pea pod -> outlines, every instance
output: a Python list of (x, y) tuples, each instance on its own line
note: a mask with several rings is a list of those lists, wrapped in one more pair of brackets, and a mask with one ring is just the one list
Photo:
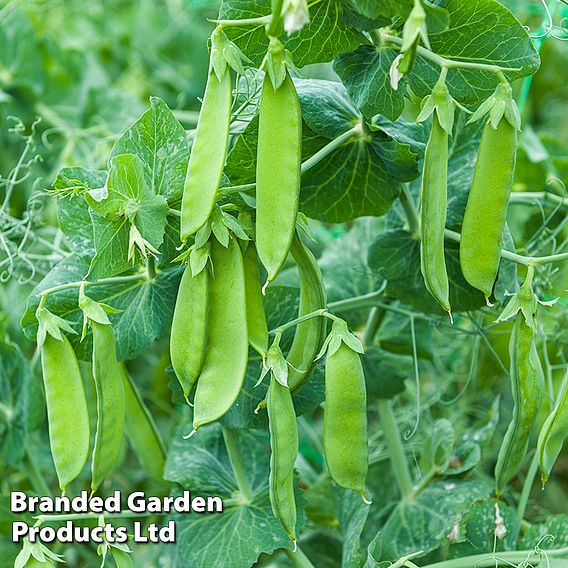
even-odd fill
[(526, 324), (523, 314), (518, 314), (515, 321), (511, 335), (509, 348), (510, 354), (510, 371), (512, 392), (514, 405), (512, 418), (504, 438), (499, 454), (495, 470), (496, 486), (496, 492), (498, 496), (502, 494), (507, 484), (518, 472), (526, 455), (530, 436), (537, 418), (542, 398), (544, 386), (544, 376), (542, 366), (537, 352), (533, 330)]
[(136, 386), (122, 363), (120, 367), (124, 388), (126, 413), (125, 424), (126, 434), (142, 466), (152, 478), (161, 481), (163, 477), (163, 472), (165, 461), (165, 450), (157, 427)]
[(451, 309), (449, 301), (449, 284), (445, 261), (444, 246), (445, 238), (444, 233), (446, 221), (447, 199), (448, 133), (441, 127), (436, 111), (433, 116), (432, 128), (425, 153), (421, 192), (421, 270), (426, 287), (430, 293), (445, 311), (450, 313)]
[(59, 482), (60, 489), (64, 492), (68, 484), (80, 474), (88, 458), (90, 442), (89, 417), (83, 382), (76, 356), (70, 343), (65, 335), (59, 340), (47, 334), (41, 349), (41, 358), (49, 427), (50, 446)]
[(299, 201), (302, 129), (301, 112), (296, 90), (290, 77), (287, 72), (284, 81), (280, 87), (275, 91), (267, 73), (263, 85), (260, 105), (256, 179), (256, 239), (258, 254), (268, 273), (267, 283), (273, 281), (287, 257), (294, 234)]
[(359, 492), (363, 497), (368, 468), (366, 393), (365, 378), (359, 354), (341, 341), (339, 348), (326, 358), (325, 374), (326, 396), (324, 415), (324, 431), (323, 436), (325, 457), (331, 476), (338, 485)]
[(538, 451), (543, 485), (547, 481), (554, 465), (568, 436), (568, 378), (565, 378), (561, 389), (559, 393), (557, 402), (552, 412), (545, 421), (540, 433), (538, 443)]
[(208, 274), (206, 269), (192, 277), (191, 267), (187, 266), (182, 277), (179, 288), (173, 317), (170, 342), (170, 351), (172, 366), (181, 385), (186, 398), (188, 397), (201, 371), (205, 355), (206, 345), (208, 298)]
[(268, 331), (266, 318), (261, 291), (260, 277), (257, 254), (253, 244), (249, 243), (244, 255), (244, 262), (246, 294), (247, 321), (249, 340), (250, 345), (263, 357), (265, 357), (268, 349)]
[(460, 262), (463, 275), (470, 285), (482, 291), (488, 301), (492, 291), (499, 267), (503, 233), (505, 226), (509, 198), (512, 186), (514, 172), (517, 141), (517, 129), (502, 118), (495, 129), (487, 121), (481, 140), (472, 183), (463, 220), (460, 245)]
[(212, 212), (215, 202), (217, 191), (221, 181), (227, 151), (232, 100), (232, 86), (229, 66), (227, 66), (220, 80), (212, 68), (210, 69), (189, 161), (181, 207), (181, 239), (183, 243), (205, 224)]
[(197, 385), (194, 403), (194, 415), (193, 422), (194, 430), (223, 416), (235, 401), (242, 387), (247, 364), (248, 352), (248, 343), (244, 265), (241, 250), (236, 240), (230, 239), (227, 249), (214, 239), (211, 249), (214, 277), (210, 277), (209, 292), (209, 311), (207, 337), (207, 349), (203, 366)]
[(296, 417), (291, 394), (289, 389), (283, 386), (272, 376), (270, 382), (267, 397), (267, 405), (269, 424), (271, 453), (269, 483), (269, 496), (274, 515), (282, 525), (291, 540), (296, 541), (296, 519), (297, 515), (294, 492), (294, 467), (298, 452), (298, 437)]
[(91, 489), (94, 494), (102, 482), (112, 472), (121, 448), (125, 417), (125, 395), (121, 373), (117, 359), (115, 335), (111, 326), (90, 320), (93, 339), (93, 374), (96, 388), (97, 404), (97, 425), (92, 462), (92, 473)]
[[(289, 367), (288, 383), (291, 390), (296, 391), (308, 380), (314, 367), (314, 361), (319, 351), (325, 332), (326, 321), (320, 317), (314, 317), (297, 325), (293, 341), (287, 356)], [(298, 317), (326, 307), (327, 300), (321, 272), (312, 253), (302, 242), (297, 233), (292, 242), (291, 252), (298, 267), (300, 279), (300, 299)]]

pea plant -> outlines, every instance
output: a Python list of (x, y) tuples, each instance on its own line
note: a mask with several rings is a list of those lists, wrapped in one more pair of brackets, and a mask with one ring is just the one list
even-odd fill
[(43, 526), (176, 522), (176, 543), (70, 544), (25, 541), (21, 548), (5, 543), (6, 557), (18, 567), (67, 563), (73, 566), (248, 566), (440, 568), (568, 566), (567, 454), (563, 447), (568, 434), (567, 196), (564, 181), (568, 175), (565, 104), (547, 126), (546, 95), (537, 89), (540, 75), (567, 77), (563, 3), (544, 1), (526, 15), (516, 2), (441, 0), (259, 0), (223, 0), (208, 29), (206, 83), (195, 118), (154, 95), (140, 116), (106, 140), (102, 160), (64, 146), (65, 160), (49, 179), (37, 174), (25, 214), (17, 217), (13, 191), (34, 173), (39, 120), (14, 128), (25, 145), (21, 159), (2, 184), (0, 263), (5, 289), (0, 298), (5, 310), (19, 284), (26, 303), (0, 327), (0, 471), (4, 471), (3, 493), (19, 489), (35, 495), (121, 494), (220, 496), (224, 502), (223, 514), (131, 513), (29, 514), (30, 525)]

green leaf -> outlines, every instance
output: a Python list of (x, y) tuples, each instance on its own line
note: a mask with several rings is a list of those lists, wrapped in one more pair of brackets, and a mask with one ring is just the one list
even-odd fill
[(392, 90), (389, 75), (389, 71), (397, 54), (394, 50), (387, 48), (380, 48), (370, 45), (360, 45), (357, 50), (342, 54), (334, 60), (334, 69), (341, 79), (347, 90), (352, 101), (362, 114), (370, 118), (378, 113), (393, 121), (399, 117), (404, 108), (404, 96), (406, 92), (406, 75), (399, 81), (398, 90)]
[(164, 196), (169, 202), (174, 202), (182, 196), (189, 154), (189, 147), (186, 132), (164, 101), (157, 97), (150, 97), (150, 108), (115, 142), (111, 154), (111, 158), (121, 154), (134, 154), (142, 161), (145, 181), (151, 192), (155, 194)]
[(529, 525), (525, 528), (518, 544), (518, 548), (530, 550), (538, 545), (543, 549), (558, 549), (568, 547), (568, 515), (564, 514), (548, 517), (542, 524)]
[[(449, 549), (449, 558), (459, 558), (464, 556), (508, 550), (515, 550), (517, 537), (519, 529), (519, 522), (516, 518), (514, 509), (499, 501), (499, 514), (502, 518), (505, 532), (502, 538), (496, 537), (496, 504), (496, 500), (492, 498), (483, 500), (472, 504), (469, 510), (465, 512), (457, 523), (455, 532), (451, 535), (456, 537), (456, 542)], [(499, 536), (504, 533), (498, 532)]]
[[(331, 61), (339, 53), (352, 50), (362, 42), (367, 41), (364, 35), (348, 26), (343, 17), (345, 12), (344, 4), (338, 0), (323, 0), (310, 5), (310, 22), (301, 29), (287, 37), (283, 35), (280, 39), (284, 41), (286, 49), (290, 52), (295, 65), (299, 67), (311, 64)], [(232, 26), (225, 30), (227, 35), (252, 61), (256, 68), (260, 66), (268, 46), (268, 40), (263, 25), (255, 26)], [(271, 0), (261, 0), (254, 2), (246, 0), (224, 0), (219, 13), (219, 19), (238, 19), (263, 17), (271, 13)]]
[[(334, 240), (323, 252), (318, 262), (323, 274), (329, 303), (347, 298), (366, 294), (378, 290), (384, 281), (380, 275), (372, 272), (367, 263), (368, 255), (368, 245), (383, 228), (383, 220), (369, 217), (357, 219), (348, 232)], [(357, 328), (365, 322), (368, 314), (368, 309), (348, 311), (341, 314), (352, 328)]]
[(402, 556), (421, 550), (425, 554), (448, 542), (448, 537), (455, 523), (480, 499), (488, 498), (493, 487), (487, 482), (454, 480), (451, 485), (444, 482), (432, 483), (414, 499), (400, 501), (395, 508), (380, 532), (380, 539), (382, 551), (381, 557), (375, 559), (395, 561)]
[[(253, 565), (261, 553), (270, 554), (279, 548), (291, 548), (291, 543), (278, 521), (274, 518), (268, 496), (269, 455), (266, 438), (248, 433), (239, 433), (239, 449), (243, 460), (247, 467), (246, 475), (254, 494), (251, 502), (238, 503), (224, 509), (223, 514), (183, 515), (176, 518), (177, 534), (173, 557), (173, 566), (223, 566), (234, 568)], [(200, 494), (210, 494), (229, 499), (238, 493), (238, 485), (223, 440), (221, 428), (216, 425), (199, 431), (189, 442), (181, 438), (184, 431), (179, 430), (175, 437), (168, 455), (164, 475), (165, 479), (180, 484), (182, 488), (192, 490), (199, 488)], [(302, 499), (298, 499), (299, 525), (303, 525)], [(234, 540), (226, 537), (227, 533), (238, 534), (239, 544), (236, 548)]]
[(63, 193), (57, 201), (57, 210), (59, 226), (63, 232), (67, 243), (72, 251), (88, 263), (95, 255), (95, 247), (92, 223), (87, 202), (82, 194), (74, 194), (75, 188), (86, 191), (104, 187), (106, 182), (107, 174), (105, 170), (90, 170), (80, 167), (64, 168), (59, 171), (53, 187)]
[(129, 248), (131, 224), (135, 225), (142, 237), (156, 249), (160, 247), (163, 241), (169, 208), (163, 196), (154, 194), (147, 184), (144, 174), (144, 165), (140, 158), (132, 154), (121, 154), (112, 159), (107, 183), (108, 197), (98, 201), (89, 196), (88, 201), (93, 210), (91, 214), (94, 230), (96, 254), (92, 261), (89, 274), (93, 278), (110, 277), (130, 269), (133, 264), (129, 258)]
[(405, 381), (411, 376), (412, 370), (412, 359), (406, 356), (390, 353), (376, 346), (366, 347), (365, 353), (362, 358), (367, 386), (367, 393), (370, 400), (377, 398), (386, 399), (392, 398), (405, 391)]
[(421, 458), (420, 467), (421, 471), (428, 473), (434, 469), (439, 475), (445, 473), (449, 466), (455, 442), (455, 432), (452, 423), (446, 419), (439, 419), (434, 423), (432, 432), (426, 434)]
[[(517, 71), (508, 71), (504, 74), (510, 80), (534, 74), (540, 65), (539, 57), (526, 31), (509, 10), (495, 0), (481, 0), (474, 2), (463, 2), (459, 0), (449, 0), (443, 5), (449, 15), (450, 23), (448, 28), (429, 35), (432, 51), (446, 58), (475, 63), (481, 63), (521, 69)], [(420, 99), (429, 95), (439, 77), (441, 67), (418, 54), (412, 72), (402, 78), (397, 91), (391, 89), (388, 71), (399, 50), (369, 46), (360, 46), (355, 52), (341, 54), (335, 61), (335, 69), (357, 107), (366, 116), (381, 114), (394, 121), (403, 110), (407, 84)], [(475, 106), (491, 95), (499, 82), (494, 73), (473, 69), (450, 69), (446, 81), (450, 93), (458, 102), (467, 106)]]
[[(142, 278), (133, 282), (101, 284), (87, 288), (89, 297), (96, 302), (110, 305), (120, 312), (109, 317), (116, 335), (118, 356), (119, 360), (128, 360), (146, 352), (151, 344), (155, 342), (170, 326), (182, 270), (169, 268), (159, 272), (154, 280), (148, 281)], [(86, 264), (80, 259), (71, 255), (56, 265), (36, 287), (30, 296), (21, 324), (27, 337), (34, 341), (37, 333), (37, 323), (35, 313), (39, 300), (38, 295), (42, 290), (57, 285), (82, 280), (87, 270)], [(90, 356), (91, 342), (90, 333), (82, 343), (80, 337), (82, 322), (82, 313), (78, 305), (78, 288), (64, 290), (48, 296), (46, 306), (52, 313), (65, 318), (79, 335), (68, 336), (79, 359), (88, 360)]]
[[(386, 294), (416, 308), (425, 313), (443, 314), (443, 311), (427, 291), (420, 270), (420, 244), (418, 239), (412, 237), (409, 233), (402, 229), (387, 230), (375, 240), (369, 249), (369, 265), (388, 281)], [(470, 286), (463, 277), (459, 263), (459, 245), (446, 241), (445, 246), (446, 263), (450, 285), (450, 302), (453, 312), (473, 310), (485, 305), (485, 300), (482, 294)]]

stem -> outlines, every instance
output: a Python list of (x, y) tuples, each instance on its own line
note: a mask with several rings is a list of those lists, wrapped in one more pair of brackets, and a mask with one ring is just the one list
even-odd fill
[(523, 521), (531, 492), (539, 467), (539, 455), (537, 451), (532, 460), (525, 480), (524, 481), (523, 487), (516, 511), (516, 517), (519, 522)]
[(217, 20), (211, 19), (207, 21), (211, 22), (224, 27), (239, 26), (258, 26), (265, 25), (270, 23), (272, 19), (272, 14), (264, 16), (255, 18), (249, 18), (238, 20)]
[[(539, 257), (530, 257), (521, 255), (502, 249), (501, 254), (502, 258), (525, 266), (546, 264), (568, 260), (568, 252), (554, 255), (550, 255)], [(449, 240), (460, 242), (461, 235), (454, 231), (445, 228), (445, 237)]]
[(365, 327), (363, 339), (363, 345), (365, 349), (372, 346), (376, 335), (385, 315), (385, 309), (382, 309), (375, 306), (371, 310), (369, 314), (367, 322)]
[[(52, 522), (77, 521), (98, 520), (102, 513), (95, 513), (91, 512), (89, 513), (52, 514), (42, 514), (34, 517), (40, 525), (46, 523)], [(138, 518), (162, 516), (171, 514), (165, 512), (159, 513), (153, 512), (137, 513), (130, 511), (122, 511), (118, 513), (105, 513), (103, 517), (116, 519), (129, 518)]]
[(223, 427), (223, 435), (230, 462), (236, 479), (240, 494), (243, 496), (246, 502), (251, 502), (254, 496), (254, 492), (248, 480), (246, 473), (246, 467), (241, 454), (237, 431)]
[(155, 260), (153, 256), (149, 255), (146, 261), (146, 263), (147, 279), (150, 281), (154, 279), (156, 275)]
[(508, 566), (516, 565), (529, 560), (532, 556), (555, 558), (564, 558), (568, 553), (568, 547), (559, 549), (543, 550), (538, 553), (534, 550), (514, 551), (495, 553), (489, 553), (470, 556), (429, 564), (421, 568), (470, 568), (474, 566), (477, 568), (494, 568), (499, 564), (504, 564)]
[(512, 203), (533, 204), (542, 201), (546, 204), (547, 202), (551, 204), (564, 206), (568, 206), (568, 199), (552, 193), (543, 191), (538, 192), (515, 192), (510, 195), (510, 202)]
[(391, 453), (391, 462), (394, 469), (397, 482), (403, 498), (407, 499), (411, 498), (413, 491), (412, 481), (409, 467), (404, 450), (399, 430), (393, 412), (392, 403), (390, 399), (379, 399), (378, 404), (378, 413), (383, 426), (386, 443)]
[(401, 193), (399, 197), (402, 206), (406, 215), (409, 227), (410, 232), (414, 237), (418, 237), (420, 230), (420, 221), (415, 207), (413, 202), (407, 185), (403, 184)]
[(384, 286), (379, 290), (366, 294), (343, 300), (332, 302), (328, 304), (329, 310), (339, 312), (363, 308), (376, 306), (379, 299), (383, 297), (384, 293)]
[(285, 549), (286, 554), (294, 566), (298, 568), (314, 568), (314, 566), (299, 546), (298, 546), (295, 552), (289, 549)]
[(325, 308), (321, 308), (302, 316), (294, 319), (272, 330), (268, 333), (271, 335), (281, 334), (280, 335), (288, 329), (297, 325), (312, 318), (317, 317), (323, 316), (327, 313)]
[[(503, 67), (494, 65), (449, 59), (441, 56), (419, 45), (417, 49), (417, 54), (425, 58), (442, 67), (452, 68), (471, 69), (488, 71), (493, 73), (504, 72), (521, 71), (521, 68)], [(382, 36), (383, 41), (388, 41), (398, 46), (402, 46), (403, 42), (402, 38), (383, 33)]]
[(68, 289), (79, 288), (82, 286), (87, 287), (108, 284), (117, 284), (131, 282), (140, 280), (144, 280), (148, 278), (147, 273), (141, 273), (125, 276), (120, 276), (97, 280), (98, 281), (79, 281), (63, 284), (46, 289), (39, 293), (41, 297), (40, 301), (44, 299), (47, 295)]
[[(302, 163), (301, 168), (301, 174), (305, 173), (312, 168), (326, 157), (344, 144), (348, 140), (356, 136), (360, 136), (362, 132), (362, 128), (360, 123), (331, 141), (312, 156)], [(228, 194), (251, 190), (256, 187), (256, 182), (234, 186), (219, 188), (220, 194)]]

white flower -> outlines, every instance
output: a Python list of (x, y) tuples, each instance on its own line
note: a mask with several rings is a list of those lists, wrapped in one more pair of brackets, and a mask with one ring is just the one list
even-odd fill
[(282, 12), (284, 20), (284, 29), (289, 34), (299, 30), (310, 21), (308, 5), (306, 0), (284, 0)]

